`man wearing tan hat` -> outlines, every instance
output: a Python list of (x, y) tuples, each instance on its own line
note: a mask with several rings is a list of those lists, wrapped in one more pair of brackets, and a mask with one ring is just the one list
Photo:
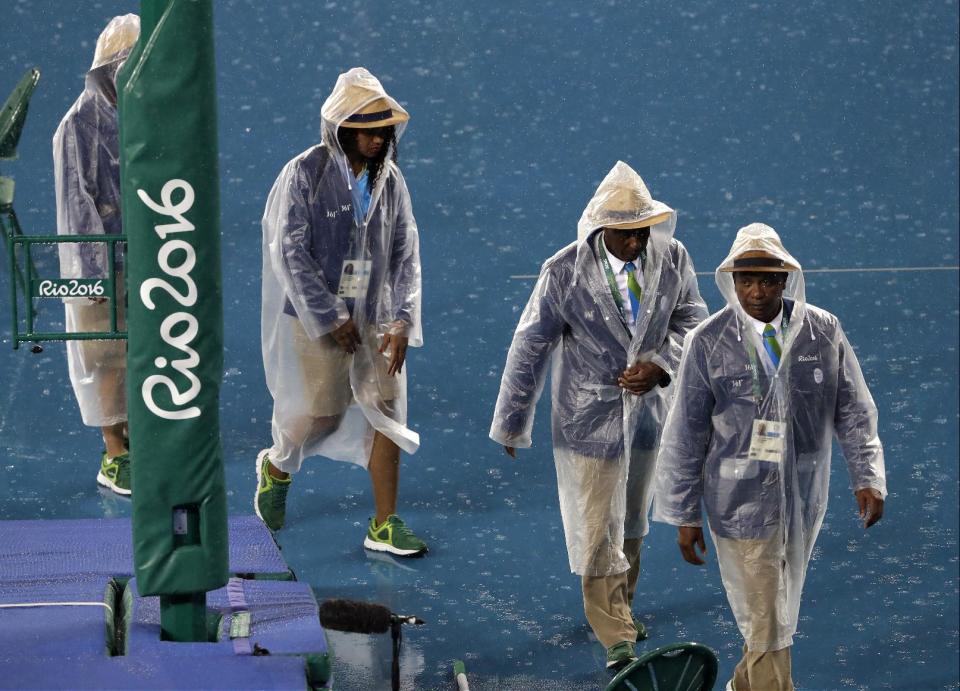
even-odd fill
[(321, 111), (322, 141), (288, 162), (270, 192), (262, 222), (263, 242), (262, 347), (267, 383), (274, 400), (272, 427), (273, 444), (258, 455), (255, 511), (272, 530), (283, 527), (291, 478), (306, 457), (316, 455), (356, 463), (368, 469), (374, 494), (375, 515), (370, 519), (363, 546), (403, 557), (425, 554), (427, 545), (413, 534), (396, 513), (400, 449), (413, 454), (419, 446), (419, 435), (407, 427), (405, 349), (422, 345), (420, 310), (421, 288), (418, 232), (407, 188), (396, 161), (397, 143), (410, 116), (365, 68), (354, 68), (341, 75)]
[[(86, 76), (84, 91), (63, 118), (53, 136), (53, 150), (58, 233), (62, 235), (118, 235), (123, 232), (121, 214), (116, 75), (139, 37), (139, 16), (130, 14), (111, 19), (97, 41), (93, 63)], [(126, 347), (122, 340), (70, 340), (67, 345), (69, 374), (84, 424), (100, 428), (105, 448), (100, 460), (97, 483), (125, 497), (131, 495), (130, 464), (127, 440), (126, 367)], [(103, 279), (109, 277), (107, 243), (62, 243), (58, 246), (62, 278)], [(109, 332), (111, 306), (106, 298), (65, 298), (65, 324), (67, 332)], [(118, 286), (117, 329), (125, 330), (124, 253), (118, 246), (114, 278)]]
[(786, 691), (793, 690), (791, 652), (806, 569), (825, 513), (828, 498), (832, 440), (835, 435), (842, 447), (864, 529), (881, 519), (886, 491), (883, 450), (877, 434), (877, 412), (854, 353), (836, 317), (806, 302), (801, 265), (785, 250), (775, 230), (757, 222), (741, 229), (726, 260), (717, 268), (716, 281), (728, 304), (688, 335), (678, 375), (678, 394), (668, 417), (659, 453), (654, 519), (678, 526), (678, 542), (683, 559), (699, 566), (706, 551), (700, 504), (705, 507), (726, 593), (744, 641), (743, 656), (728, 687), (740, 691)]
[(561, 511), (571, 572), (580, 575), (586, 619), (607, 653), (607, 667), (616, 670), (635, 658), (634, 641), (647, 637), (643, 622), (632, 617), (631, 606), (638, 577), (642, 537), (647, 534), (651, 484), (661, 428), (674, 389), (672, 379), (681, 354), (683, 337), (708, 314), (698, 290), (693, 264), (684, 246), (673, 237), (677, 213), (651, 196), (640, 176), (624, 162), (618, 162), (599, 186), (578, 223), (578, 239), (547, 260), (514, 334), (489, 435), (513, 457), (517, 448), (530, 447), (535, 408), (552, 361), (553, 444)]

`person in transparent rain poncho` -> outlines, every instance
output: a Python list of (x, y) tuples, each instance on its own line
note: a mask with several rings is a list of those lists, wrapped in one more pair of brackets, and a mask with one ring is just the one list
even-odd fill
[[(130, 14), (111, 19), (97, 41), (93, 63), (86, 76), (84, 91), (62, 119), (53, 137), (53, 151), (58, 233), (62, 235), (117, 235), (122, 233), (121, 210), (116, 75), (139, 36), (139, 16)], [(98, 483), (122, 495), (130, 495), (130, 462), (127, 439), (126, 370), (126, 348), (123, 340), (73, 341), (67, 343), (69, 374), (84, 424), (100, 428), (105, 446), (97, 479)], [(61, 243), (58, 247), (62, 278), (100, 279), (109, 277), (108, 243)], [(104, 297), (65, 298), (65, 324), (67, 332), (109, 332), (112, 304)], [(117, 245), (114, 278), (117, 285), (117, 330), (125, 329), (125, 297), (122, 247)]]
[(258, 487), (255, 502), (256, 512), (272, 530), (283, 527), (290, 474), (298, 471), (304, 458), (318, 454), (368, 467), (376, 506), (363, 546), (401, 556), (422, 555), (427, 549), (396, 514), (400, 450), (415, 453), (420, 437), (406, 426), (406, 348), (422, 345), (420, 265), (417, 230), (405, 181), (396, 162), (396, 146), (410, 116), (366, 69), (356, 67), (341, 75), (321, 110), (322, 142), (294, 158), (283, 169), (270, 192), (263, 218), (262, 350), (268, 387), (273, 397), (272, 447), (261, 452), (257, 460)]
[(638, 575), (642, 539), (648, 531), (648, 514), (656, 453), (685, 334), (708, 315), (687, 250), (673, 236), (677, 213), (651, 197), (641, 177), (624, 162), (618, 162), (602, 181), (578, 222), (578, 239), (547, 260), (516, 329), (507, 359), (489, 436), (514, 457), (516, 448), (530, 447), (535, 408), (545, 382), (548, 363), (552, 363), (552, 433), (560, 506), (571, 572), (581, 576), (584, 611), (589, 624), (607, 652), (608, 668), (619, 668), (634, 658), (634, 641), (647, 637), (643, 623), (633, 618), (631, 608)]
[(729, 255), (716, 270), (716, 282), (728, 304), (688, 335), (676, 383), (677, 394), (661, 440), (653, 518), (679, 527), (678, 543), (684, 560), (703, 565), (702, 503), (716, 549), (721, 575), (731, 608), (745, 641), (743, 656), (728, 687), (738, 691), (791, 689), (791, 648), (806, 569), (827, 508), (832, 439), (835, 435), (843, 451), (864, 528), (881, 519), (886, 488), (883, 451), (877, 432), (877, 411), (852, 348), (835, 316), (806, 302), (801, 266), (784, 248), (775, 230), (758, 222), (740, 229)]

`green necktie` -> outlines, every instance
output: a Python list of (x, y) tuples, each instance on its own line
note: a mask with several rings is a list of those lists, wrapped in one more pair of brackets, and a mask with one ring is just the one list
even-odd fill
[(776, 330), (771, 324), (767, 324), (763, 331), (764, 346), (775, 368), (779, 367), (782, 351), (779, 343), (776, 337)]
[(627, 273), (627, 284), (634, 324), (638, 321), (639, 307), (642, 295), (642, 289), (637, 282), (635, 275), (636, 265), (632, 262), (627, 262), (623, 268)]

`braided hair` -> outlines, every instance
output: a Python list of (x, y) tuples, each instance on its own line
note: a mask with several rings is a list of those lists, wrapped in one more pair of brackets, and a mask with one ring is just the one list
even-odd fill
[[(368, 171), (369, 188), (373, 190), (377, 182), (384, 163), (389, 152), (392, 161), (396, 162), (398, 157), (396, 133), (395, 127), (391, 125), (386, 127), (378, 128), (384, 139), (384, 144), (374, 159), (365, 159)], [(340, 126), (337, 131), (337, 139), (344, 152), (348, 157), (357, 151), (357, 136), (360, 129)], [(372, 132), (368, 128), (367, 133)]]

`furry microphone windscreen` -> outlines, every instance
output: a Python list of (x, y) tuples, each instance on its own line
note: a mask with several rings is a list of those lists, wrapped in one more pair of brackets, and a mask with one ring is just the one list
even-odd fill
[(321, 606), (319, 612), (320, 621), (325, 628), (344, 632), (367, 634), (376, 634), (385, 633), (390, 630), (392, 614), (389, 609), (379, 604), (339, 599), (325, 600)]

